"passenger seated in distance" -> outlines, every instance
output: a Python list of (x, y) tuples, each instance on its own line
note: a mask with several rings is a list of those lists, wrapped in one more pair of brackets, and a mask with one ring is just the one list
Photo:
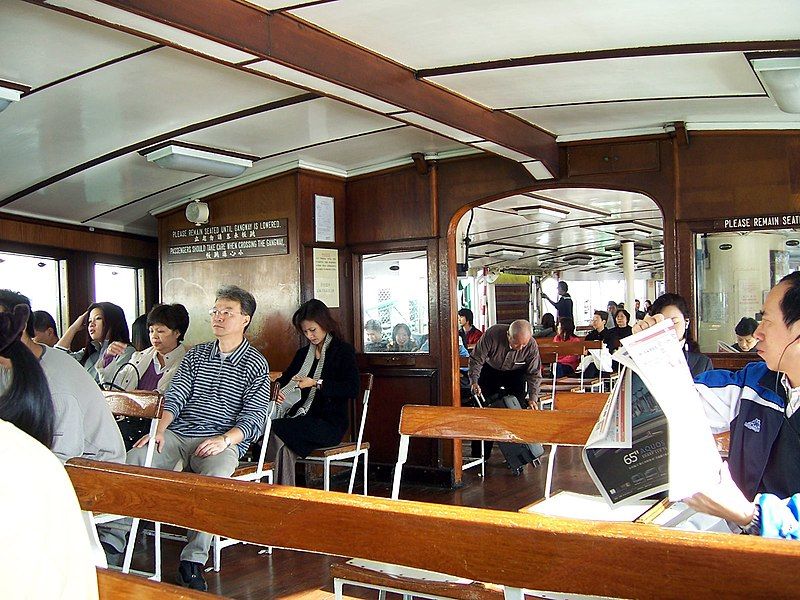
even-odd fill
[[(568, 354), (562, 356), (560, 352), (558, 358), (556, 365), (556, 378), (566, 377), (573, 374), (580, 361), (580, 356), (576, 354), (572, 355)], [(554, 342), (561, 342), (582, 341), (574, 333), (574, 322), (571, 318), (563, 317), (558, 321), (558, 333), (553, 339)]]
[(57, 343), (59, 338), (58, 331), (54, 318), (46, 311), (37, 309), (34, 313), (34, 341), (52, 347)]
[(382, 328), (380, 322), (374, 319), (370, 319), (365, 323), (364, 330), (364, 352), (383, 352), (387, 351), (387, 341), (383, 339)]
[(549, 337), (556, 334), (556, 325), (554, 316), (550, 313), (544, 313), (541, 318), (539, 326), (535, 327), (532, 332), (533, 337)]
[(474, 327), (473, 323), (474, 319), (474, 314), (469, 308), (462, 308), (457, 312), (460, 327), (459, 332), (459, 336), (468, 350), (473, 349), (482, 335), (482, 331)]
[(418, 350), (418, 347), (411, 333), (411, 331), (408, 325), (404, 323), (399, 323), (394, 326), (392, 334), (392, 341), (388, 346), (388, 351), (393, 352), (414, 352)]
[(758, 326), (758, 322), (754, 318), (743, 317), (735, 327), (736, 343), (731, 347), (740, 352), (756, 352), (756, 346), (758, 341), (753, 335)]
[(697, 344), (691, 339), (691, 333), (689, 329), (689, 313), (688, 306), (684, 298), (678, 294), (666, 293), (659, 297), (651, 306), (651, 314), (660, 314), (672, 321), (692, 376), (697, 377), (702, 373), (713, 369), (712, 361), (705, 355), (699, 352)]

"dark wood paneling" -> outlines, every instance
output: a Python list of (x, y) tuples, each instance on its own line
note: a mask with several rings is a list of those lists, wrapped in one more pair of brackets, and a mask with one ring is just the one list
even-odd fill
[(495, 286), (495, 300), (497, 323), (504, 324), (509, 324), (516, 319), (529, 319), (530, 290), (530, 286), (526, 284), (500, 284)]
[(257, 301), (256, 313), (247, 333), (249, 339), (267, 358), (273, 370), (285, 370), (299, 346), (299, 337), (291, 324), (291, 316), (298, 307), (300, 298), (299, 269), (299, 242), (297, 209), (297, 173), (293, 172), (224, 192), (206, 199), (210, 210), (209, 225), (221, 225), (264, 219), (289, 218), (289, 254), (224, 260), (175, 263), (167, 262), (167, 242), (170, 230), (188, 227), (182, 208), (161, 217), (159, 221), (162, 296), (166, 302), (182, 302), (189, 312), (191, 321), (187, 341), (191, 344), (213, 339), (208, 311), (214, 302), (216, 289), (225, 284), (235, 284), (251, 292)]
[[(392, 464), (396, 462), (400, 436), (398, 430), (402, 407), (407, 404), (438, 405), (438, 374), (437, 370), (419, 369), (383, 369), (371, 367), (374, 377), (373, 390), (370, 397), (370, 407), (365, 429), (364, 440), (370, 442), (370, 463)], [(439, 465), (439, 443), (434, 440), (416, 440), (410, 445), (409, 463), (420, 466), (435, 467)]]
[[(313, 248), (336, 248), (339, 252), (339, 273), (340, 307), (332, 310), (332, 314), (339, 324), (343, 337), (352, 343), (353, 339), (352, 273), (350, 267), (350, 255), (346, 242), (346, 211), (345, 182), (343, 178), (306, 171), (300, 171), (298, 177), (299, 238), (302, 249), (300, 271), (301, 275), (301, 301), (305, 301), (314, 297), (313, 260)], [(334, 197), (335, 243), (316, 243), (315, 238), (315, 195)]]
[(659, 150), (657, 141), (640, 142), (613, 144), (579, 145), (569, 148), (567, 152), (568, 156), (569, 174), (574, 176), (607, 173), (658, 170), (659, 166)]
[(689, 145), (677, 149), (681, 175), (678, 190), (677, 218), (681, 220), (715, 219), (723, 215), (727, 217), (766, 214), (794, 213), (800, 211), (800, 133), (759, 132), (748, 134), (692, 134)]
[(350, 245), (390, 241), (434, 237), (436, 233), (431, 208), (432, 201), (428, 175), (419, 173), (414, 166), (410, 167), (347, 181), (347, 238)]

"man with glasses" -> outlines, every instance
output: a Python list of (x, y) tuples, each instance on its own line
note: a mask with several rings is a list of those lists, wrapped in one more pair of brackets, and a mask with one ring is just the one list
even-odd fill
[[(209, 310), (211, 325), (216, 341), (196, 345), (188, 351), (165, 394), (164, 412), (156, 433), (156, 447), (152, 467), (171, 469), (180, 461), (185, 470), (208, 476), (230, 477), (238, 466), (241, 457), (262, 431), (267, 414), (270, 391), (269, 369), (266, 359), (243, 337), (256, 309), (256, 301), (250, 293), (236, 286), (226, 286), (219, 289), (214, 307)], [(187, 544), (181, 552), (178, 581), (182, 586), (206, 591), (207, 586), (203, 576), (203, 566), (207, 560), (212, 536), (202, 532), (189, 531)], [(125, 543), (121, 527), (112, 524), (101, 531), (101, 542), (112, 560), (123, 552)], [(126, 456), (128, 464), (143, 465), (149, 436), (145, 435)]]

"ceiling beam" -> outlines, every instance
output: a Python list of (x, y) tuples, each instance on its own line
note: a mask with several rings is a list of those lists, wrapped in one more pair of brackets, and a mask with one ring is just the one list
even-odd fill
[(559, 170), (558, 151), (554, 136), (515, 116), (495, 111), (419, 78), (413, 70), (315, 27), (284, 13), (269, 13), (233, 0), (98, 0), (103, 3), (204, 37), (355, 90), (456, 128), (543, 162), (549, 171), (557, 177)]
[(683, 44), (628, 48), (618, 48), (579, 52), (539, 55), (486, 61), (420, 69), (416, 72), (418, 77), (425, 78), (447, 75), (508, 68), (594, 60), (686, 54), (730, 52), (781, 51), (800, 50), (800, 40), (772, 40), (770, 41), (748, 41)]

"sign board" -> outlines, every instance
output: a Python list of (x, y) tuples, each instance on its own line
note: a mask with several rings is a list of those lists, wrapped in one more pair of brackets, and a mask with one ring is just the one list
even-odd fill
[(339, 308), (339, 284), (338, 249), (332, 249), (314, 248), (313, 253), (314, 275), (314, 297), (323, 302), (330, 308)]
[(712, 228), (716, 231), (747, 231), (763, 229), (769, 229), (790, 228), (800, 226), (800, 214), (787, 214), (782, 215), (767, 215), (740, 217), (733, 217), (715, 220)]
[(167, 262), (184, 262), (206, 260), (223, 260), (261, 256), (288, 254), (288, 219), (265, 220), (214, 226), (194, 227), (170, 231), (168, 241)]

